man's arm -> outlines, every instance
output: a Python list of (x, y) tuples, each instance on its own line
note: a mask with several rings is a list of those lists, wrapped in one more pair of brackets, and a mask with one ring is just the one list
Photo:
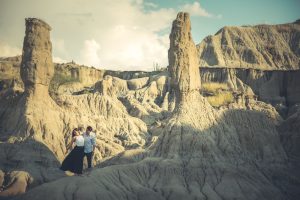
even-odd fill
[(93, 146), (93, 153), (95, 151), (96, 141), (96, 137), (94, 133), (91, 140), (91, 142)]

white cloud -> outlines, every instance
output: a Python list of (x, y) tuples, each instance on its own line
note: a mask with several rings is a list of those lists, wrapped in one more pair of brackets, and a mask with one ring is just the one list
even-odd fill
[[(4, 37), (5, 41), (14, 41), (21, 46), (21, 43), (24, 37), (24, 17), (37, 17), (46, 21), (52, 28), (51, 35), (53, 46), (53, 57), (58, 61), (69, 61), (73, 60), (80, 63), (108, 69), (118, 69), (127, 70), (129, 69), (142, 70), (152, 69), (153, 62), (158, 62), (161, 66), (166, 66), (168, 62), (167, 55), (169, 44), (168, 36), (173, 19), (175, 19), (177, 10), (173, 9), (159, 8), (154, 5), (146, 4), (141, 0), (124, 0), (120, 1), (102, 0), (67, 0), (63, 1), (57, 0), (45, 0), (42, 2), (34, 0), (19, 1), (15, 0), (10, 0), (9, 2), (0, 14), (3, 21), (0, 25), (0, 29), (7, 32), (0, 32), (0, 37)], [(12, 29), (12, 23), (17, 25), (18, 29)], [(147, 11), (144, 10), (147, 5)], [(11, 34), (7, 34), (10, 30)]]
[(210, 13), (203, 8), (201, 6), (199, 2), (195, 2), (191, 4), (187, 4), (183, 5), (182, 10), (185, 12), (189, 12), (191, 16), (192, 15), (197, 16), (209, 17), (213, 17), (214, 15)]
[[(170, 28), (172, 20), (176, 17), (176, 11), (173, 9), (159, 9), (154, 11), (144, 12), (143, 7), (140, 6), (141, 1), (135, 1), (135, 4), (131, 4), (127, 1), (117, 2), (111, 1), (106, 3), (106, 7), (99, 11), (105, 18), (98, 21), (99, 26), (93, 30), (92, 37), (94, 41), (93, 44), (99, 44), (97, 45), (89, 45), (89, 49), (85, 43), (84, 49), (81, 50), (79, 62), (103, 68), (117, 70), (152, 70), (153, 66), (153, 62), (157, 62), (161, 65), (166, 66), (168, 62), (167, 58), (167, 54), (169, 46), (169, 40), (165, 41), (168, 36), (159, 34), (159, 32)], [(85, 38), (86, 42), (91, 39)], [(95, 11), (94, 18), (97, 14)]]
[(68, 57), (68, 52), (65, 46), (65, 40), (63, 39), (59, 39), (53, 38), (52, 40), (51, 38), (52, 44), (53, 49), (55, 49), (55, 52), (59, 54), (65, 56), (63, 57)]
[(159, 6), (157, 4), (150, 2), (145, 2), (145, 4), (144, 2), (145, 6), (153, 8), (157, 8)]
[[(101, 66), (106, 66), (110, 65), (112, 69), (125, 70), (131, 69), (132, 70), (138, 70), (142, 65), (144, 70), (151, 70), (152, 68), (153, 62), (157, 62), (162, 65), (166, 67), (168, 61), (167, 58), (167, 53), (169, 46), (169, 41), (166, 42), (164, 39), (169, 36), (159, 36), (148, 31), (140, 28), (132, 27), (118, 26), (110, 32), (110, 41), (102, 41), (101, 45), (103, 48), (100, 52), (100, 56), (102, 60)], [(116, 42), (112, 45), (110, 42), (111, 40)]]
[(21, 50), (12, 46), (21, 46), (24, 38), (24, 17), (37, 17), (46, 21), (52, 28), (51, 35), (53, 47), (53, 57), (56, 62), (74, 61), (82, 64), (109, 69), (118, 70), (152, 70), (154, 61), (164, 67), (168, 65), (167, 55), (169, 46), (169, 35), (172, 23), (175, 18), (178, 11), (183, 9), (193, 15), (199, 16), (220, 18), (222, 15), (216, 16), (207, 11), (197, 2), (187, 4), (174, 8), (160, 8), (155, 4), (146, 2), (142, 0), (124, 0), (120, 1), (102, 0), (66, 0), (62, 1), (58, 0), (45, 0), (41, 1), (31, 0), (22, 1), (16, 0), (9, 0), (5, 5), (5, 9), (1, 9), (0, 16), (1, 21), (0, 26), (0, 37), (11, 46), (0, 45), (0, 56), (9, 56), (21, 54)]
[(98, 52), (100, 49), (100, 45), (93, 39), (89, 40), (85, 40), (84, 42), (84, 46), (80, 53), (81, 54), (79, 62), (83, 64), (89, 65), (92, 66), (99, 67), (100, 65), (100, 57), (98, 53)]
[(63, 58), (53, 56), (53, 62), (56, 63), (65, 63), (69, 62), (69, 61), (62, 59)]
[(16, 47), (13, 47), (5, 43), (0, 41), (0, 57), (9, 57), (13, 56), (20, 55), (22, 54), (22, 50)]

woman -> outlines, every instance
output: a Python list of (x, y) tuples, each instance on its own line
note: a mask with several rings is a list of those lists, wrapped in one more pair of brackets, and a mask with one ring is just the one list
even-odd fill
[(70, 149), (74, 143), (76, 145), (73, 150), (69, 153), (62, 163), (60, 169), (64, 171), (70, 171), (78, 175), (82, 174), (83, 167), (84, 147), (84, 139), (82, 135), (80, 135), (77, 128), (75, 128), (72, 132), (72, 140), (69, 146), (70, 146)]

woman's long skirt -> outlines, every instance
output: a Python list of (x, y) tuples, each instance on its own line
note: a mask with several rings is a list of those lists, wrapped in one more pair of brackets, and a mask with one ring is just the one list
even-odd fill
[(80, 147), (76, 146), (75, 147), (67, 156), (62, 163), (60, 169), (64, 171), (70, 171), (77, 174), (82, 174), (83, 166), (84, 151), (84, 147)]

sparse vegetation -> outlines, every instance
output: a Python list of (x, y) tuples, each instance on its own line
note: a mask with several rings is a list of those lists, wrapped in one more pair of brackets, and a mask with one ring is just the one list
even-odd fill
[(210, 104), (215, 107), (219, 107), (223, 105), (226, 105), (234, 101), (232, 100), (234, 99), (231, 91), (229, 91), (227, 84), (223, 83), (214, 82), (210, 82), (208, 83), (203, 83), (202, 86), (202, 92), (203, 96), (205, 96)]
[(227, 84), (223, 83), (215, 82), (211, 82), (207, 83), (203, 83), (202, 86), (202, 92), (205, 93), (217, 94), (220, 91), (228, 90), (228, 88)]
[(74, 82), (78, 82), (79, 80), (78, 78), (74, 78), (70, 76), (68, 76), (61, 74), (56, 73), (56, 75), (55, 73), (52, 80), (58, 83), (65, 84), (63, 83)]
[(220, 106), (229, 104), (229, 103), (233, 102), (233, 98), (234, 100), (232, 93), (227, 91), (228, 92), (223, 92), (216, 94), (218, 95), (212, 96), (207, 97), (208, 102), (213, 106), (216, 107), (220, 107)]
[(0, 71), (1, 72), (0, 75), (0, 80), (9, 79), (13, 79), (14, 77), (15, 76), (8, 74), (3, 73), (5, 72)]
[(79, 82), (79, 79), (77, 78), (72, 78), (74, 77), (64, 75), (59, 73), (55, 73), (50, 83), (49, 87), (49, 91), (51, 96), (55, 95), (55, 94), (58, 89), (60, 85), (67, 83), (75, 82)]

